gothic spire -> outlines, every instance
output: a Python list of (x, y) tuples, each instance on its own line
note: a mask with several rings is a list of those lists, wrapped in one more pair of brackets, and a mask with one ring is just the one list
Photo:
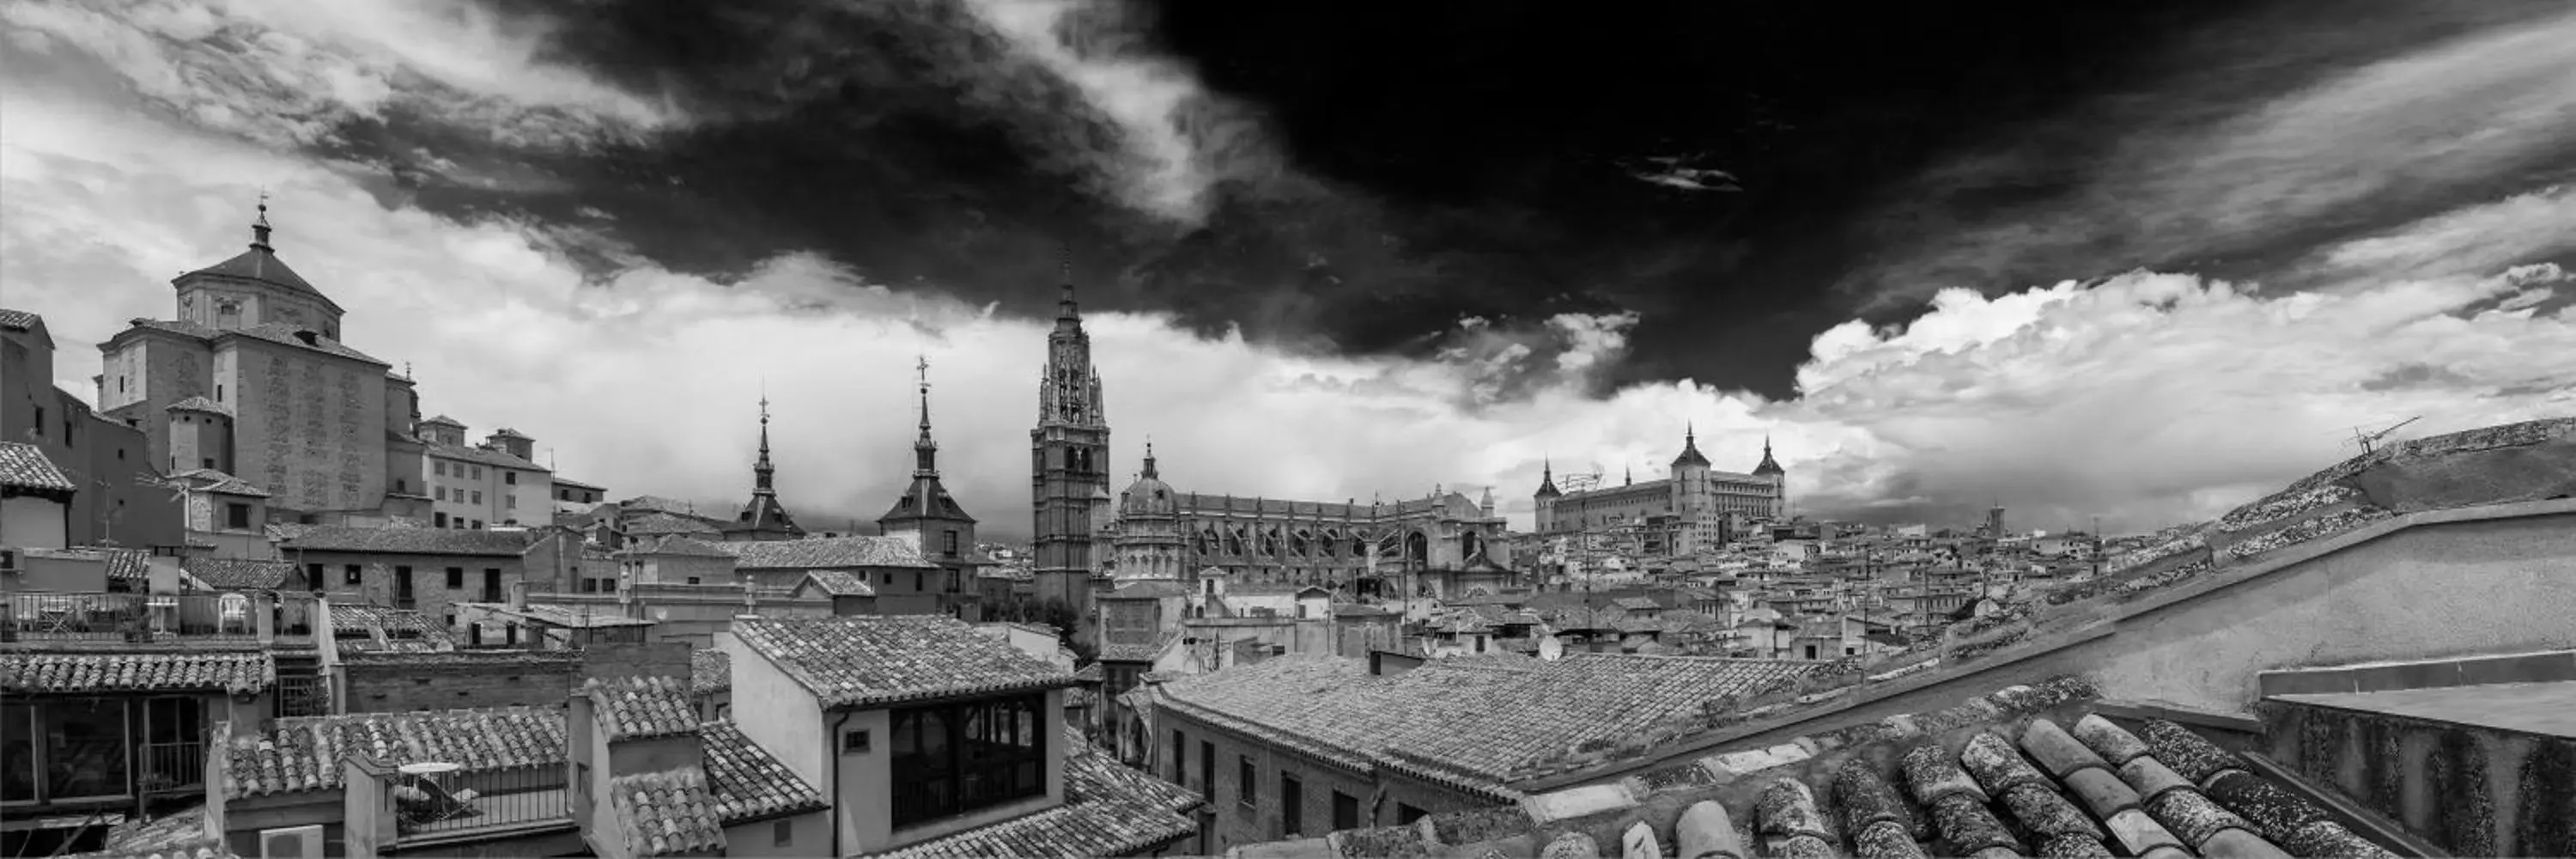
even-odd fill
[(768, 408), (769, 403), (764, 391), (759, 402), (759, 421), (760, 425), (758, 455), (755, 465), (755, 495), (774, 495), (773, 473), (769, 435), (770, 416)]
[(1060, 273), (1061, 279), (1060, 320), (1079, 320), (1078, 308), (1075, 298), (1071, 247), (1068, 242), (1060, 248)]
[(930, 384), (927, 378), (927, 366), (926, 355), (918, 359), (917, 367), (920, 402), (919, 435), (915, 444), (917, 460), (916, 477), (936, 477), (935, 453), (938, 447), (932, 437), (929, 407)]

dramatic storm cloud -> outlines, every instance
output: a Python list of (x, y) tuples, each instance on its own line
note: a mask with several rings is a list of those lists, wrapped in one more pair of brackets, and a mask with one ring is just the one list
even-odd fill
[[(517, 4), (216, 2), (0, 6), (12, 58), (0, 97), (0, 304), (45, 314), (63, 348), (60, 385), (88, 394), (99, 342), (134, 318), (170, 315), (169, 277), (236, 253), (259, 192), (271, 193), (281, 255), (349, 310), (348, 342), (416, 373), (431, 413), (528, 433), (568, 477), (727, 505), (747, 495), (757, 399), (770, 396), (785, 500), (815, 526), (880, 514), (908, 476), (914, 362), (926, 355), (948, 484), (997, 537), (1027, 529), (1026, 446), (1061, 251), (1070, 247), (1108, 392), (1117, 469), (1132, 473), (1147, 437), (1182, 490), (1342, 500), (1491, 487), (1523, 526), (1542, 460), (1567, 473), (1661, 477), (1689, 425), (1720, 468), (1749, 470), (1770, 437), (1806, 515), (1947, 522), (2000, 502), (2024, 522), (2143, 528), (2208, 514), (2346, 455), (2351, 429), (2421, 416), (2412, 433), (2576, 412), (2568, 238), (2576, 235), (2565, 53), (2576, 19), (2547, 4), (2498, 2), (2346, 27), (2282, 8), (1941, 13), (1860, 30), (1794, 15), (1735, 20), (1688, 5), (1636, 20), (1482, 6), (1477, 16), (1398, 10), (1319, 24), (1311, 2), (1155, 9), (1105, 0), (906, 0), (877, 4)], [(2057, 26), (2013, 31), (1997, 23), (2036, 14)]]

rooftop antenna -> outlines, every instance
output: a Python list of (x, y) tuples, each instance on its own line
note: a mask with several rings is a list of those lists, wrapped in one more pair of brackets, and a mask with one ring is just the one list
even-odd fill
[(2400, 428), (2420, 420), (2422, 416), (2415, 416), (2377, 431), (2364, 433), (2358, 426), (2354, 427), (2354, 437), (2349, 443), (2360, 445), (2364, 455), (2374, 454), (2376, 444), (2386, 438)]

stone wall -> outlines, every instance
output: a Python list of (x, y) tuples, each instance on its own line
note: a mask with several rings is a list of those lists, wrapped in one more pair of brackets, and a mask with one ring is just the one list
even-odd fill
[(303, 511), (374, 509), (380, 504), (386, 482), (383, 368), (287, 346), (236, 341), (235, 391), (229, 404), (236, 410), (236, 474), (273, 493), (272, 506)]
[(349, 712), (394, 712), (488, 707), (560, 705), (583, 669), (581, 654), (568, 651), (462, 651), (445, 653), (353, 653), (345, 659)]
[(2327, 786), (2457, 856), (2576, 856), (2576, 740), (2463, 724), (2284, 702), (2265, 702), (2272, 756), (2316, 783)]
[(650, 642), (625, 644), (594, 644), (579, 652), (581, 661), (580, 671), (585, 679), (615, 680), (630, 677), (663, 677), (688, 678), (692, 676), (692, 647), (683, 642)]

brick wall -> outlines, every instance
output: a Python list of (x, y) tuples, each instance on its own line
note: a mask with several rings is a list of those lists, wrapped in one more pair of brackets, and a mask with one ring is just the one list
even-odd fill
[[(1207, 852), (1214, 854), (1239, 845), (1277, 841), (1287, 837), (1282, 809), (1283, 773), (1298, 780), (1301, 792), (1299, 833), (1313, 837), (1335, 830), (1334, 793), (1353, 798), (1358, 807), (1358, 827), (1394, 824), (1399, 802), (1432, 813), (1497, 804), (1433, 785), (1399, 779), (1384, 780), (1386, 795), (1375, 809), (1370, 798), (1378, 793), (1382, 781), (1267, 742), (1256, 742), (1229, 731), (1214, 728), (1182, 714), (1165, 709), (1156, 723), (1158, 734), (1152, 738), (1156, 774), (1200, 792), (1202, 741), (1213, 745), (1215, 788), (1207, 809)], [(1172, 732), (1183, 734), (1187, 760), (1178, 778), (1172, 778)], [(1253, 766), (1253, 803), (1245, 805), (1241, 788), (1241, 765), (1248, 756)]]
[(582, 669), (581, 653), (566, 651), (460, 651), (445, 653), (387, 653), (351, 654), (346, 661), (350, 712), (390, 712), (527, 705), (560, 706)]
[(692, 648), (688, 642), (648, 642), (621, 644), (594, 644), (579, 653), (581, 675), (585, 678), (612, 680), (636, 676), (689, 678), (692, 674)]

